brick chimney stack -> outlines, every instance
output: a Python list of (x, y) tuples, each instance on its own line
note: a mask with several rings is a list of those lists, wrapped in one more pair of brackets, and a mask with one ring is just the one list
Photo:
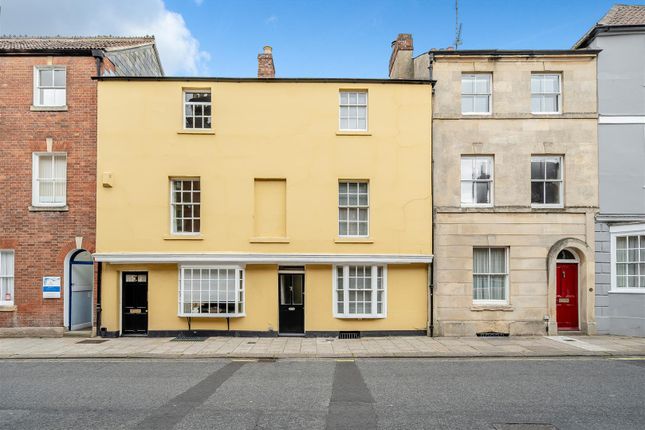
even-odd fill
[(389, 75), (390, 79), (414, 79), (413, 48), (413, 39), (411, 34), (399, 34), (396, 40), (392, 42), (392, 51), (389, 64)]
[(275, 78), (275, 70), (272, 53), (272, 46), (264, 46), (262, 54), (258, 54), (258, 78)]

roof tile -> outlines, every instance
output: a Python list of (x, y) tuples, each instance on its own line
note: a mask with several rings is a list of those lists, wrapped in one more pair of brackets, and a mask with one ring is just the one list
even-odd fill
[(99, 36), (87, 37), (64, 37), (60, 36), (50, 37), (14, 36), (0, 36), (0, 51), (35, 51), (58, 50), (88, 50), (92, 49), (111, 50), (115, 50), (153, 44), (155, 41), (154, 36), (134, 37)]

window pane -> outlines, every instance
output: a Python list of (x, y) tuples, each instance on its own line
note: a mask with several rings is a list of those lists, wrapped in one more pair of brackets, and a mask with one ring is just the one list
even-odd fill
[(474, 159), (470, 157), (462, 157), (461, 162), (461, 179), (469, 180), (470, 179), (474, 179), (475, 175), (474, 170)]
[(474, 100), (475, 104), (474, 108), (474, 112), (481, 113), (488, 113), (489, 111), (489, 96), (487, 95), (477, 95)]
[(546, 179), (561, 179), (560, 159), (550, 159), (545, 161), (546, 169)]
[(476, 179), (491, 179), (491, 165), (489, 159), (478, 158), (475, 162), (475, 170), (474, 175)]
[(41, 69), (43, 70), (39, 70), (39, 86), (42, 87), (49, 87), (53, 86), (53, 71), (50, 69)]
[(545, 202), (544, 199), (544, 183), (542, 182), (533, 182), (531, 185), (531, 203), (539, 204), (543, 204)]
[(561, 182), (545, 182), (545, 188), (544, 203), (549, 204), (560, 204), (560, 190)]
[(488, 273), (488, 257), (489, 257), (487, 248), (474, 248), (473, 253), (473, 273)]
[(340, 95), (340, 103), (343, 104), (348, 104), (349, 98), (348, 93), (346, 92), (341, 92)]
[(487, 298), (488, 283), (489, 277), (486, 275), (481, 276), (476, 274), (473, 278), (473, 300), (483, 300)]
[(489, 94), (490, 92), (490, 76), (488, 75), (478, 75), (476, 81), (476, 85), (475, 89), (477, 94)]
[(505, 293), (505, 276), (499, 276), (495, 275), (490, 277), (490, 296), (486, 299), (493, 300), (506, 300)]
[(543, 83), (543, 92), (546, 93), (558, 93), (559, 91), (559, 76), (557, 75), (544, 75), (543, 78), (544, 78)]
[(462, 78), (462, 94), (473, 94), (475, 91), (474, 77), (471, 75), (463, 75)]
[(534, 94), (543, 92), (542, 91), (542, 82), (541, 75), (532, 75), (531, 80), (531, 92)]
[(462, 95), (462, 113), (473, 113), (474, 111), (474, 96), (466, 95)]
[(531, 161), (531, 179), (544, 179), (545, 171), (545, 162), (539, 159), (535, 159)]
[(490, 248), (490, 273), (506, 273), (506, 250), (502, 248)]
[(65, 70), (63, 69), (58, 69), (54, 71), (54, 86), (59, 87), (65, 87)]
[(363, 92), (359, 92), (361, 93), (358, 93), (358, 104), (362, 104), (363, 105), (367, 103), (367, 93)]
[(467, 204), (471, 204), (475, 202), (474, 199), (474, 183), (471, 181), (461, 181), (461, 203)]
[(479, 182), (475, 184), (475, 202), (479, 204), (485, 204), (490, 203), (490, 182)]
[(542, 95), (543, 101), (543, 112), (558, 112), (559, 108), (558, 107), (558, 96), (556, 95), (544, 95), (543, 97)]
[(531, 112), (542, 112), (542, 105), (541, 107), (542, 96), (538, 95), (533, 95), (531, 98)]

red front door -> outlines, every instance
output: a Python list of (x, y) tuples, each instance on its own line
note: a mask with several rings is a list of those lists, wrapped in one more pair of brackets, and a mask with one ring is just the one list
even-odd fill
[(565, 330), (579, 330), (578, 317), (578, 264), (564, 263), (558, 263), (556, 270), (557, 281), (556, 290), (556, 312), (558, 329)]

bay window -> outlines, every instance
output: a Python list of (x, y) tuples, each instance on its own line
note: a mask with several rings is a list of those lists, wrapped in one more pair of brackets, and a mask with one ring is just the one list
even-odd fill
[(334, 316), (338, 318), (384, 318), (386, 314), (386, 287), (387, 283), (385, 266), (355, 265), (334, 266)]
[(234, 266), (184, 266), (180, 268), (179, 293), (179, 316), (208, 317), (236, 317), (245, 316), (244, 269)]

